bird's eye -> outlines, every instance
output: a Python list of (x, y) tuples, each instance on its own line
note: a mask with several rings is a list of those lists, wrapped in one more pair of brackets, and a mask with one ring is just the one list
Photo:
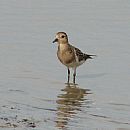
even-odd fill
[(64, 38), (66, 36), (62, 35), (61, 37)]

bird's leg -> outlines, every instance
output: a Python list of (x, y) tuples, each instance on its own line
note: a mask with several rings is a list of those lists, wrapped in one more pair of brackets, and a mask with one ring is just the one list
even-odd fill
[(75, 81), (76, 73), (76, 67), (74, 69), (73, 78), (73, 82), (75, 85)]
[(70, 71), (68, 67), (68, 82), (66, 83), (69, 83), (70, 77)]

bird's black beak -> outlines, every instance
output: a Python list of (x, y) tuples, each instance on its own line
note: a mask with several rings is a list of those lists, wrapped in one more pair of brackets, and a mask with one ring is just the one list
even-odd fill
[(53, 43), (58, 42), (58, 41), (57, 37), (53, 42)]

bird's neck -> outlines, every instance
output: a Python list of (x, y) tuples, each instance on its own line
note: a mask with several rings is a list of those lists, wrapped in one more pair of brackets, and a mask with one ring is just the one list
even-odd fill
[(62, 43), (58, 45), (58, 50), (63, 51), (67, 50), (69, 46), (69, 44), (67, 43), (62, 44)]

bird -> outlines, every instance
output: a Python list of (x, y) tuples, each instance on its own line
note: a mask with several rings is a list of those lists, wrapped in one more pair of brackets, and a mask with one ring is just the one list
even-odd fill
[(55, 38), (53, 42), (54, 43), (58, 43), (58, 45), (57, 56), (61, 63), (67, 67), (68, 73), (68, 78), (67, 82), (69, 85), (70, 79), (70, 69), (72, 68), (74, 70), (73, 77), (73, 84), (75, 84), (76, 71), (77, 67), (81, 65), (88, 59), (93, 59), (93, 56), (97, 56), (95, 55), (91, 55), (84, 53), (79, 49), (71, 45), (69, 42), (67, 34), (64, 32), (57, 32), (55, 36)]

